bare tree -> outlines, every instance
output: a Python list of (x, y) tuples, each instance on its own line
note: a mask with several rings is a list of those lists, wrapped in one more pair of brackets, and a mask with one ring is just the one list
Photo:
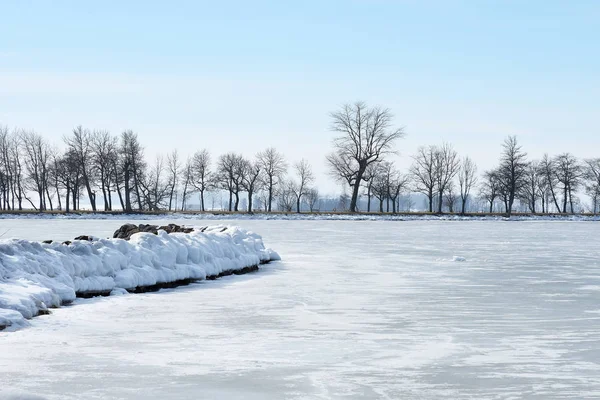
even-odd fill
[[(170, 212), (173, 208), (173, 199), (175, 195), (176, 189), (179, 183), (180, 177), (181, 164), (177, 150), (174, 150), (172, 153), (168, 154), (167, 159), (168, 180), (169, 198), (168, 209)], [(175, 204), (175, 210), (178, 206)]]
[(20, 136), (23, 152), (25, 166), (27, 173), (27, 177), (30, 184), (27, 188), (35, 191), (38, 196), (39, 202), (39, 207), (36, 207), (30, 199), (26, 196), (25, 197), (36, 210), (43, 211), (47, 209), (46, 198), (50, 204), (50, 209), (52, 209), (51, 200), (48, 189), (49, 170), (49, 166), (51, 155), (50, 147), (46, 140), (40, 135), (32, 131), (22, 131)]
[(16, 129), (10, 132), (7, 126), (0, 126), (0, 171), (2, 174), (4, 182), (4, 198), (3, 209), (22, 210), (22, 203), (25, 191), (23, 177), (23, 165), (22, 161), (20, 132)]
[[(561, 208), (558, 202), (557, 189), (558, 183), (556, 171), (556, 166), (554, 161), (545, 153), (539, 164), (540, 173), (542, 178), (543, 186), (547, 187), (547, 189), (551, 196), (557, 212), (561, 212)], [(546, 207), (548, 208), (548, 204)]]
[(526, 169), (528, 164), (526, 159), (527, 155), (518, 144), (516, 136), (508, 136), (503, 143), (503, 150), (498, 171), (502, 190), (506, 193), (506, 214), (510, 217), (515, 199), (520, 193), (526, 184)]
[(562, 188), (563, 198), (563, 206), (561, 212), (563, 213), (567, 213), (567, 204), (570, 204), (570, 212), (574, 214), (574, 192), (579, 188), (583, 174), (583, 168), (576, 158), (571, 153), (564, 153), (557, 156), (554, 160), (556, 179)]
[(454, 207), (458, 199), (457, 193), (456, 193), (454, 181), (450, 181), (447, 185), (447, 186), (444, 192), (444, 202), (450, 213), (454, 213)]
[(142, 208), (151, 211), (158, 211), (165, 207), (168, 203), (170, 188), (168, 180), (164, 176), (165, 167), (163, 156), (157, 156), (155, 163), (142, 175), (139, 183), (142, 196)]
[(316, 211), (316, 207), (318, 206), (320, 199), (319, 193), (318, 189), (314, 188), (310, 188), (307, 192), (305, 196), (306, 204), (308, 205), (310, 212), (312, 212)]
[(280, 189), (278, 196), (278, 206), (281, 211), (287, 212), (291, 212), (294, 207), (296, 199), (293, 188), (294, 183), (289, 181), (287, 182), (283, 182)]
[(435, 146), (429, 146), (427, 147), (420, 147), (417, 152), (413, 157), (413, 163), (410, 170), (414, 184), (414, 190), (425, 195), (428, 198), (429, 212), (433, 212), (433, 200), (435, 193), (435, 189), (437, 185), (436, 156), (437, 150)]
[(392, 204), (392, 212), (395, 213), (399, 210), (399, 201), (401, 193), (407, 188), (410, 181), (407, 175), (402, 174), (397, 169), (393, 169), (389, 179), (388, 192), (388, 197)]
[(379, 163), (371, 163), (367, 168), (363, 176), (363, 179), (366, 185), (367, 193), (366, 191), (367, 201), (367, 212), (371, 212), (371, 200), (373, 196), (372, 190), (373, 180), (376, 174)]
[(192, 179), (191, 183), (200, 194), (200, 205), (203, 212), (205, 211), (205, 193), (210, 189), (213, 184), (213, 174), (210, 169), (211, 165), (211, 159), (210, 154), (207, 149), (203, 149), (194, 153), (191, 162)]
[(118, 138), (110, 135), (109, 131), (94, 131), (91, 137), (91, 161), (90, 163), (93, 174), (98, 176), (99, 180), (104, 202), (104, 211), (112, 210), (112, 200), (111, 189), (113, 185), (112, 181), (114, 176), (111, 170), (115, 163), (118, 156)]
[(253, 209), (253, 197), (256, 191), (260, 190), (261, 181), (262, 175), (261, 165), (259, 161), (252, 162), (248, 160), (244, 159), (242, 161), (244, 170), (245, 170), (242, 176), (242, 187), (248, 194), (248, 213), (252, 213)]
[(585, 159), (584, 172), (583, 176), (586, 180), (586, 192), (592, 200), (592, 213), (596, 214), (599, 210), (600, 190), (600, 158), (596, 158), (592, 159)]
[[(228, 211), (239, 211), (239, 195), (242, 190), (243, 183), (246, 171), (243, 156), (231, 152), (220, 156), (218, 163), (218, 174), (216, 179), (221, 189), (228, 190), (229, 195)], [(235, 202), (233, 201), (235, 197)]]
[(298, 179), (297, 181), (291, 181), (290, 189), (293, 193), (296, 199), (296, 210), (299, 214), (301, 210), (301, 201), (302, 197), (306, 194), (309, 189), (309, 187), (314, 181), (314, 176), (310, 164), (304, 158), (302, 160), (294, 165), (294, 169), (297, 175)]
[(267, 205), (267, 211), (271, 213), (273, 199), (276, 194), (276, 191), (287, 171), (287, 164), (283, 155), (274, 148), (268, 148), (257, 155), (258, 161), (259, 164), (264, 173), (265, 183), (266, 190), (268, 194)]
[(134, 194), (138, 206), (138, 210), (142, 211), (143, 200), (141, 190), (141, 183), (147, 166), (144, 160), (143, 149), (136, 134), (133, 131), (129, 130), (123, 132), (121, 136), (120, 153), (121, 151), (121, 164), (118, 168), (122, 171), (123, 177), (125, 200), (125, 212), (132, 212), (132, 204), (131, 195)]
[(95, 191), (92, 190), (93, 181), (92, 160), (92, 142), (93, 140), (91, 132), (87, 129), (83, 129), (81, 125), (72, 130), (72, 136), (65, 137), (65, 142), (76, 156), (81, 167), (81, 175), (83, 183), (87, 191), (89, 201), (93, 211), (96, 211), (96, 198)]
[(350, 212), (356, 212), (359, 192), (367, 167), (371, 164), (381, 160), (384, 155), (393, 152), (392, 147), (395, 141), (404, 136), (403, 129), (392, 129), (392, 115), (390, 110), (378, 107), (369, 108), (364, 102), (358, 102), (352, 105), (346, 104), (339, 111), (331, 113), (332, 123), (332, 131), (341, 134), (333, 140), (334, 150), (327, 158), (333, 176), (347, 183), (352, 191), (350, 203)]
[(484, 199), (488, 203), (489, 207), (489, 213), (493, 213), (493, 207), (496, 200), (500, 194), (500, 187), (501, 185), (499, 176), (499, 172), (496, 170), (491, 170), (484, 173), (484, 178), (481, 185), (480, 190), (480, 197)]
[(471, 190), (477, 181), (477, 167), (475, 163), (467, 156), (462, 160), (458, 174), (458, 179), (461, 203), (461, 214), (465, 215), (466, 209), (466, 205), (470, 195)]
[(543, 196), (544, 192), (544, 180), (539, 161), (535, 160), (527, 164), (526, 171), (526, 182), (521, 193), (524, 201), (528, 204), (529, 211), (535, 214), (536, 212), (536, 206), (539, 200), (542, 199), (542, 213), (544, 209), (545, 200)]
[(434, 153), (434, 165), (436, 189), (438, 196), (438, 212), (442, 213), (443, 196), (449, 184), (459, 171), (460, 165), (460, 160), (456, 151), (452, 148), (453, 147), (445, 142), (442, 146), (436, 147), (436, 151)]
[(187, 201), (191, 193), (190, 188), (192, 185), (194, 180), (193, 165), (193, 161), (189, 156), (183, 169), (183, 175), (182, 180), (183, 184), (182, 195), (181, 211), (184, 211), (186, 209)]

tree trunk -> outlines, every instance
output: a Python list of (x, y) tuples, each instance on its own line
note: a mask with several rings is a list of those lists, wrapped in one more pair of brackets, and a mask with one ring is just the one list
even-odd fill
[(358, 198), (361, 182), (362, 182), (364, 173), (366, 169), (366, 165), (360, 167), (357, 173), (356, 180), (354, 185), (352, 188), (352, 195), (350, 205), (350, 212), (354, 213), (357, 212), (357, 204)]
[(268, 198), (268, 212), (272, 212), (272, 208), (273, 192), (273, 177), (271, 176), (269, 176)]
[(83, 175), (84, 181), (88, 195), (92, 209), (95, 213), (96, 211), (96, 207), (95, 194), (92, 192), (90, 183), (88, 177), (86, 172), (85, 174), (85, 168), (86, 167), (82, 168), (84, 172)]
[(67, 179), (66, 190), (66, 201), (65, 203), (66, 213), (69, 213), (69, 209), (70, 191), (70, 183)]

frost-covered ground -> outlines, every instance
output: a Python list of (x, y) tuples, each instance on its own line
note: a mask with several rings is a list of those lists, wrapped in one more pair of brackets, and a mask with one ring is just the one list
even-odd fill
[[(178, 220), (195, 220), (202, 219), (208, 221), (219, 220), (310, 220), (321, 221), (325, 220), (334, 221), (446, 221), (468, 221), (472, 220), (481, 221), (500, 221), (509, 219), (501, 214), (493, 215), (482, 214), (478, 215), (474, 214), (463, 216), (455, 214), (394, 214), (360, 213), (356, 214), (346, 213), (257, 213), (250, 214), (246, 213), (206, 213), (198, 214), (190, 213), (148, 214), (121, 214), (93, 213), (43, 214), (30, 212), (20, 214), (0, 213), (0, 219), (43, 219), (58, 220), (65, 219), (88, 220), (92, 219), (101, 220), (129, 220), (133, 219), (142, 220), (168, 219), (169, 221)], [(543, 215), (536, 215), (518, 214), (511, 217), (510, 221), (600, 221), (600, 215), (580, 214), (568, 215), (553, 214)]]
[[(25, 393), (49, 399), (171, 399), (192, 398), (221, 399), (373, 399), (600, 399), (600, 256), (596, 223), (568, 222), (432, 221), (395, 223), (376, 221), (248, 221), (238, 223), (262, 235), (266, 243), (280, 253), (284, 261), (266, 266), (261, 272), (159, 292), (76, 301), (75, 305), (31, 320), (31, 328), (0, 334), (0, 393)], [(1, 220), (0, 231), (10, 229), (8, 234), (31, 239), (68, 239), (83, 233), (108, 237), (119, 223), (114, 221), (67, 220)]]

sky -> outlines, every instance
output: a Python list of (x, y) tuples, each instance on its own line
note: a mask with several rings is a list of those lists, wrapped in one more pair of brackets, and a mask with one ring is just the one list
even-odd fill
[(304, 158), (312, 164), (321, 193), (337, 193), (342, 189), (328, 176), (325, 155), (331, 151), (330, 113), (344, 104), (359, 100), (391, 109), (396, 127), (404, 127), (407, 136), (397, 143), (398, 154), (392, 157), (399, 167), (407, 169), (418, 146), (450, 142), (461, 155), (470, 155), (482, 171), (493, 167), (499, 158), (503, 138), (514, 134), (532, 158), (569, 151), (580, 158), (600, 157), (600, 1), (491, 1), (425, 1), (357, 0), (335, 1), (159, 1), (0, 1), (0, 125), (32, 129), (58, 144), (76, 125), (118, 133), (130, 128), (138, 133), (149, 159), (176, 149), (183, 157), (206, 147), (215, 159), (224, 152), (237, 151), (249, 157), (271, 145), (285, 154), (291, 164)]

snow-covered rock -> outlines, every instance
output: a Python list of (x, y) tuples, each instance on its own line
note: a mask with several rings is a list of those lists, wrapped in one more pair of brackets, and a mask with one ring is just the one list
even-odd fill
[(200, 280), (246, 269), (267, 262), (280, 259), (277, 253), (265, 247), (259, 235), (237, 227), (214, 226), (187, 233), (167, 233), (161, 230), (157, 235), (143, 232), (132, 235), (129, 241), (121, 239), (75, 240), (71, 244), (41, 243), (18, 239), (0, 240), (0, 327), (26, 325), (26, 320), (47, 311), (48, 307), (56, 307), (74, 300), (77, 295), (104, 294), (123, 294), (128, 290), (187, 280)]

